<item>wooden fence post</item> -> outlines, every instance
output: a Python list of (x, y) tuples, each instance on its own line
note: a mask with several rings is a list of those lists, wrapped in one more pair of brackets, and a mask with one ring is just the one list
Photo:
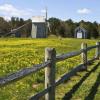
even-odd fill
[(96, 42), (96, 46), (97, 44), (98, 46), (96, 49), (96, 58), (99, 59), (100, 57), (100, 42)]
[[(82, 67), (82, 70), (87, 70), (87, 50), (83, 51), (81, 55), (82, 59), (82, 63), (85, 65)], [(86, 49), (87, 48), (87, 44), (86, 43), (82, 43), (81, 45), (81, 49)]]
[(55, 80), (55, 74), (56, 60), (56, 50), (53, 48), (46, 48), (45, 51), (45, 61), (46, 61), (50, 60), (51, 62), (45, 69), (45, 88), (48, 88), (49, 86), (53, 86), (52, 87), (49, 92), (45, 95), (45, 100), (55, 100), (55, 86), (54, 88)]

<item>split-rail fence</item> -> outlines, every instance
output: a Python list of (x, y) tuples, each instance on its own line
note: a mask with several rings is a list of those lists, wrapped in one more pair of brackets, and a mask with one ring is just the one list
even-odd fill
[[(2, 77), (0, 77), (0, 87), (7, 85), (8, 83), (11, 84), (11, 82), (14, 82), (19, 80), (31, 74), (33, 74), (42, 69), (45, 68), (45, 88), (44, 90), (29, 98), (29, 100), (38, 100), (43, 96), (45, 96), (45, 100), (55, 100), (55, 92), (56, 86), (60, 85), (62, 83), (66, 80), (66, 81), (68, 80), (78, 72), (83, 70), (87, 70), (87, 66), (94, 61), (99, 59), (100, 57), (100, 42), (97, 42), (95, 46), (93, 46), (87, 47), (87, 44), (86, 43), (82, 43), (81, 45), (81, 49), (77, 51), (72, 52), (65, 54), (61, 54), (57, 56), (56, 53), (56, 52), (55, 48), (46, 48), (45, 51), (45, 61), (44, 63), (35, 65), (29, 68), (25, 68), (18, 71), (9, 75)], [(82, 63), (74, 68), (69, 72), (60, 77), (58, 80), (55, 80), (55, 75), (56, 63), (62, 61), (66, 59), (80, 55), (81, 53), (81, 57)], [(96, 49), (95, 52), (96, 50), (95, 54), (91, 60), (88, 60), (87, 54), (88, 52), (89, 51), (93, 49)]]

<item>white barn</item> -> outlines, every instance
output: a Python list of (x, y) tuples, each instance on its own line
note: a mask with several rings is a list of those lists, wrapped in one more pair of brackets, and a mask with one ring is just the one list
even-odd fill
[(87, 39), (88, 34), (86, 29), (82, 27), (78, 27), (75, 29), (75, 33), (74, 37), (76, 38)]

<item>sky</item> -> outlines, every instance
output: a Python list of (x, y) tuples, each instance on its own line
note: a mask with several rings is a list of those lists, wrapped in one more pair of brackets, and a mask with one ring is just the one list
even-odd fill
[(47, 6), (48, 12), (48, 18), (53, 17), (54, 17), (64, 20), (71, 19), (76, 22), (80, 21), (81, 20), (89, 21), (93, 22), (96, 21), (100, 23), (100, 0), (0, 0), (0, 16), (3, 17), (8, 20), (9, 19), (13, 16), (16, 17), (20, 17), (26, 19), (32, 18), (32, 16), (42, 15), (45, 16), (45, 9)]

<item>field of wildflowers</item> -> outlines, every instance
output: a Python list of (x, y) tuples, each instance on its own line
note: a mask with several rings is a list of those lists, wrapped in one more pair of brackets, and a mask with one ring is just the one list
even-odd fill
[[(1, 38), (0, 41), (0, 77), (10, 74), (19, 70), (23, 68), (30, 67), (33, 65), (41, 63), (44, 61), (44, 51), (46, 47), (56, 48), (57, 54), (66, 53), (80, 49), (81, 45), (82, 42), (86, 42), (89, 46), (91, 45), (95, 45), (95, 44), (97, 40), (91, 40), (73, 39), (69, 39), (65, 38), (59, 39), (55, 38), (51, 39), (52, 38), (46, 39), (35, 39), (27, 38), (29, 39), (21, 38), (23, 39), (13, 38)], [(40, 91), (44, 88), (44, 70), (42, 70), (35, 74), (32, 74), (24, 78), (19, 81), (15, 82), (4, 87), (0, 87), (0, 100), (28, 100), (29, 97)], [(100, 67), (93, 73), (83, 82), (82, 87), (80, 85), (80, 88), (74, 94), (72, 98), (72, 100), (84, 100), (84, 99), (90, 92), (91, 88), (95, 82), (100, 71)], [(73, 58), (57, 63), (56, 72), (56, 78), (57, 78), (63, 74), (70, 71), (72, 68), (81, 63), (81, 61), (80, 56), (78, 56)], [(83, 73), (78, 73), (78, 76), (73, 77), (67, 84), (66, 82), (59, 86), (56, 91), (56, 100), (61, 100), (68, 91), (70, 91), (70, 90), (84, 75), (88, 73), (89, 72), (81, 72)], [(100, 86), (95, 97), (95, 100), (99, 100), (100, 98), (99, 94), (100, 92)], [(90, 58), (95, 55), (94, 54), (95, 50), (93, 50), (88, 54)], [(95, 64), (88, 69), (90, 70), (94, 67), (91, 67), (96, 65)]]

